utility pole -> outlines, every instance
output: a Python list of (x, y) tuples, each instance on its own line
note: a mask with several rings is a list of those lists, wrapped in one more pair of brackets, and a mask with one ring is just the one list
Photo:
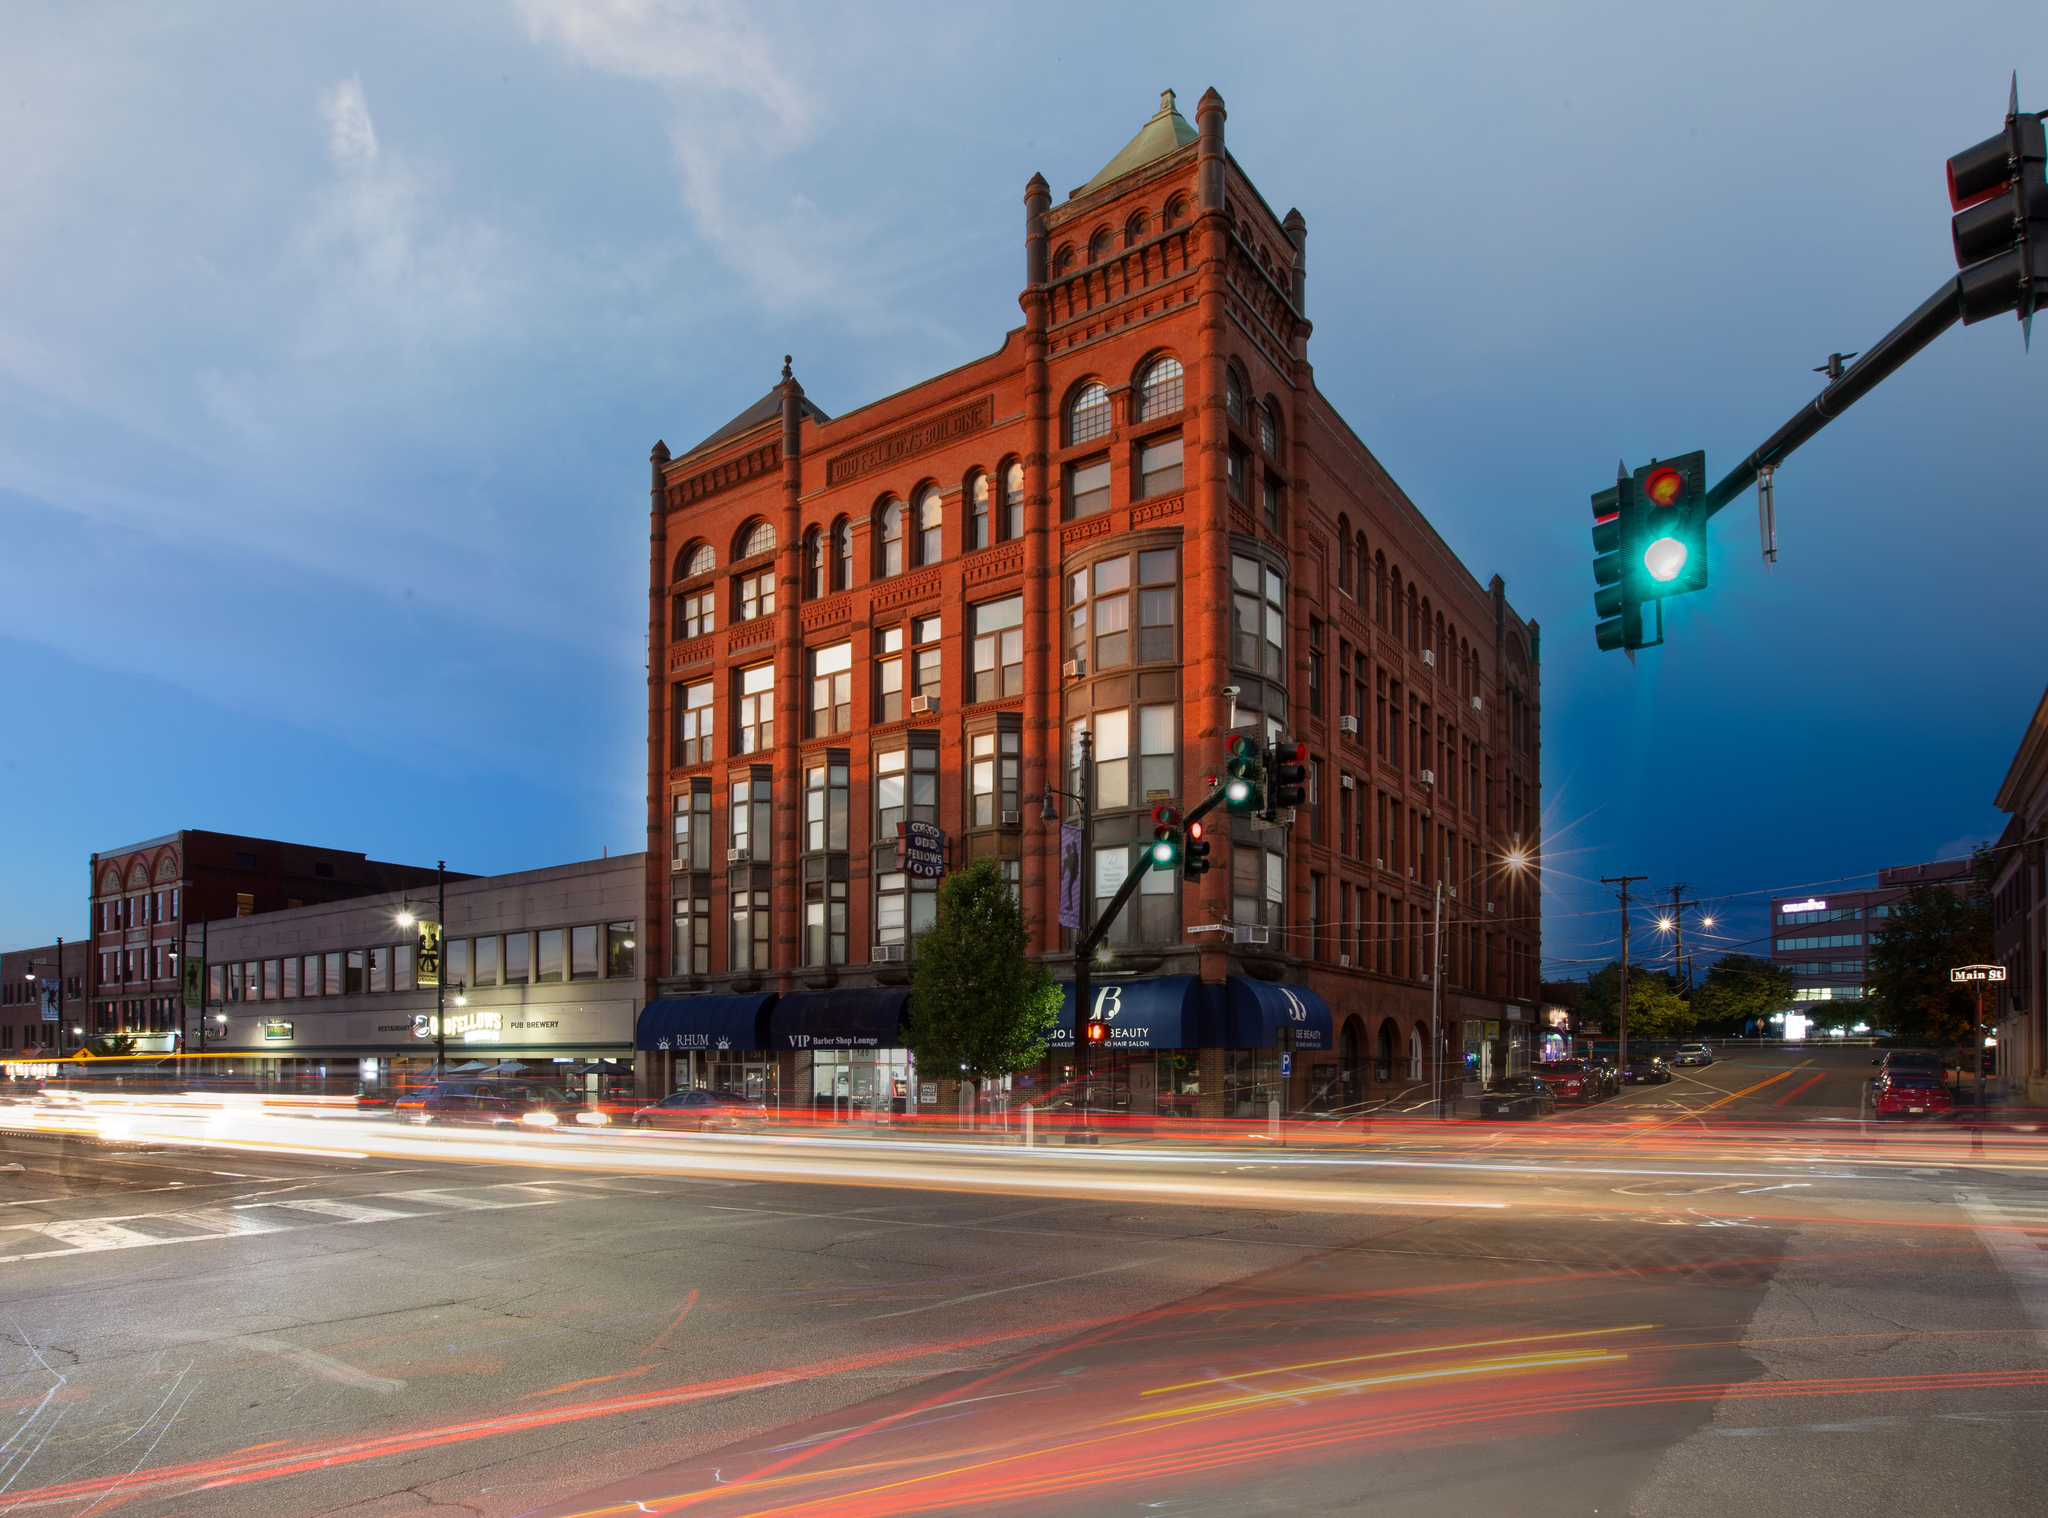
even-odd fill
[[(1672, 960), (1672, 973), (1674, 981), (1680, 980), (1683, 961), (1683, 909), (1692, 903), (1683, 903), (1682, 898), (1687, 886), (1681, 883), (1670, 886), (1671, 910), (1674, 933), (1674, 944)], [(1691, 989), (1689, 976), (1685, 980), (1685, 989), (1688, 996)]]
[(1601, 883), (1618, 887), (1621, 912), (1621, 965), (1618, 1010), (1618, 1046), (1617, 1065), (1625, 1069), (1627, 1061), (1627, 1016), (1630, 956), (1630, 887), (1632, 883), (1647, 881), (1648, 876), (1625, 876), (1619, 877), (1601, 877)]

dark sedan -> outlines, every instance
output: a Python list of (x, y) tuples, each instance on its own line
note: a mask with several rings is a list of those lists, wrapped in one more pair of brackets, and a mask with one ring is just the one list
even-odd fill
[(1480, 1099), (1480, 1117), (1495, 1119), (1532, 1119), (1553, 1114), (1556, 1109), (1556, 1100), (1548, 1084), (1543, 1078), (1532, 1075), (1516, 1075), (1504, 1078), (1492, 1088), (1483, 1093)]
[(766, 1112), (762, 1103), (720, 1092), (694, 1089), (675, 1092), (655, 1103), (636, 1109), (630, 1119), (632, 1127), (644, 1129), (654, 1128), (693, 1131), (729, 1131), (759, 1129), (766, 1121)]
[(503, 1080), (446, 1080), (402, 1094), (392, 1105), (395, 1117), (420, 1125), (474, 1125), (500, 1129), (550, 1130), (575, 1123), (585, 1106), (560, 1088), (543, 1083)]
[(1672, 1069), (1661, 1057), (1652, 1055), (1639, 1055), (1631, 1057), (1623, 1072), (1623, 1080), (1630, 1084), (1658, 1084), (1667, 1083), (1673, 1079)]

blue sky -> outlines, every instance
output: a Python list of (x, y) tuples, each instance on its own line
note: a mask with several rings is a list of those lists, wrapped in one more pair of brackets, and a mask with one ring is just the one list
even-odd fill
[(281, 836), (486, 873), (635, 848), (642, 838), (645, 457), (656, 436), (684, 448), (766, 390), (787, 350), (814, 399), (835, 413), (993, 349), (1019, 317), (1021, 187), (1039, 169), (1061, 194), (1094, 173), (1174, 87), (1187, 107), (1212, 83), (1227, 97), (1231, 148), (1274, 206), (1306, 214), (1318, 381), (1469, 564), (1542, 624), (1551, 957), (1604, 960), (1615, 934), (1600, 874), (1641, 873), (1728, 901), (1731, 942), (1760, 931), (1762, 895), (1951, 852), (2001, 825), (1990, 800), (2048, 674), (2035, 620), (2047, 517), (2038, 452), (2048, 353), (2027, 359), (2011, 319), (1955, 330), (1798, 454), (1779, 477), (1781, 563), (1765, 575), (1748, 498), (1716, 520), (1711, 590), (1673, 608), (1670, 645), (1629, 664), (1592, 647), (1587, 496), (1628, 462), (1704, 448), (1717, 477), (1810, 397), (1829, 351), (1865, 348), (1951, 274), (1942, 159), (1998, 129), (2012, 67), (2028, 104), (2048, 106), (2048, 21), (2036, 4), (1980, 3), (1962, 45), (1952, 12), (1926, 5), (1176, 7), (1162, 35), (1139, 8), (656, 4), (653, 0), (519, 0), (297, 7), (14, 3), (0, 19), (0, 676), (14, 716), (0, 752), (0, 943), (83, 933), (88, 853), (187, 826)]

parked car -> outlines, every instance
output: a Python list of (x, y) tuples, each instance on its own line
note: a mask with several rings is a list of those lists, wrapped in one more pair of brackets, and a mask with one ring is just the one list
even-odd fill
[(1932, 1051), (1905, 1049), (1894, 1049), (1885, 1051), (1871, 1063), (1879, 1068), (1878, 1080), (1886, 1073), (1911, 1070), (1942, 1076), (1947, 1068), (1947, 1062), (1941, 1054)]
[(498, 1129), (548, 1130), (571, 1125), (587, 1109), (558, 1086), (523, 1081), (492, 1079), (488, 1080), (445, 1080), (401, 1094), (393, 1103), (394, 1116), (421, 1126), (442, 1124), (487, 1126)]
[(1631, 1057), (1623, 1072), (1623, 1080), (1630, 1084), (1658, 1084), (1667, 1083), (1673, 1079), (1673, 1071), (1662, 1057), (1650, 1054), (1639, 1054)]
[(1606, 1056), (1597, 1054), (1588, 1057), (1584, 1062), (1587, 1068), (1599, 1081), (1599, 1093), (1602, 1098), (1618, 1095), (1622, 1084), (1622, 1076), (1618, 1067)]
[(1539, 1066), (1537, 1073), (1546, 1084), (1555, 1100), (1592, 1101), (1599, 1099), (1601, 1082), (1597, 1074), (1589, 1072), (1585, 1061), (1574, 1059), (1548, 1061)]
[(1544, 1077), (1524, 1074), (1505, 1077), (1492, 1088), (1483, 1093), (1480, 1099), (1480, 1117), (1496, 1119), (1531, 1119), (1552, 1114), (1556, 1109), (1556, 1100)]
[(766, 1112), (763, 1103), (730, 1094), (698, 1089), (676, 1091), (657, 1102), (639, 1108), (632, 1113), (630, 1121), (634, 1128), (692, 1131), (733, 1131), (758, 1129), (765, 1124)]
[(1901, 1068), (1881, 1075), (1873, 1092), (1871, 1109), (1879, 1122), (1889, 1117), (1944, 1116), (1953, 1112), (1953, 1101), (1940, 1075), (1922, 1070)]
[(1706, 1066), (1716, 1062), (1713, 1052), (1707, 1045), (1700, 1043), (1680, 1045), (1673, 1056), (1671, 1062), (1674, 1066)]

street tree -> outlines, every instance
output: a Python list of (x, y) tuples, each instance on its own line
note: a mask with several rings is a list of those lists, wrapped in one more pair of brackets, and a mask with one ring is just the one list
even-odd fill
[(1791, 1007), (1794, 988), (1794, 973), (1763, 958), (1744, 954), (1727, 954), (1712, 966), (1693, 994), (1692, 1008), (1703, 1029), (1725, 1036), (1740, 1036), (1753, 1022), (1767, 1024), (1770, 1017)]
[(1971, 985), (1951, 983), (1949, 972), (1953, 967), (1990, 962), (1992, 954), (1991, 901), (1980, 879), (1971, 880), (1964, 892), (1944, 883), (1913, 886), (1903, 901), (1893, 905), (1884, 926), (1869, 936), (1865, 987), (1887, 1009), (1886, 1031), (1907, 1042), (1959, 1048), (1972, 1037), (1977, 992)]
[(935, 924), (916, 939), (909, 1003), (901, 1036), (923, 1072), (950, 1077), (956, 1072), (974, 1087), (978, 1107), (983, 1082), (1027, 1070), (1042, 1057), (1061, 1008), (1061, 989), (1050, 973), (1027, 958), (1028, 936), (1019, 902), (995, 860), (983, 858), (947, 878), (939, 893)]
[[(1632, 1038), (1667, 1039), (1682, 1037), (1693, 1030), (1695, 1019), (1692, 1007), (1676, 991), (1667, 975), (1634, 964), (1629, 967), (1627, 1031)], [(1608, 1031), (1619, 1032), (1621, 966), (1617, 960), (1589, 977), (1581, 1002), (1583, 1016), (1597, 1021)]]

